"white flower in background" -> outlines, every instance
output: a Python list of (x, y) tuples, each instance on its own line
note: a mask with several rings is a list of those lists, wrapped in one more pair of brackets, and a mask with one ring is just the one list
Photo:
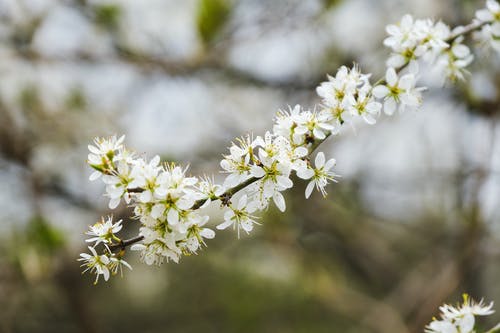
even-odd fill
[(465, 68), (472, 62), (474, 57), (471, 53), (468, 47), (460, 43), (461, 40), (457, 40), (452, 46), (451, 49), (441, 55), (438, 59), (436, 63), (436, 67), (444, 72), (446, 77), (453, 81), (458, 80), (464, 80), (465, 76), (468, 72)]
[(488, 0), (486, 4), (486, 8), (477, 11), (476, 16), (479, 21), (483, 23), (490, 23), (484, 25), (481, 30), (474, 35), (478, 40), (491, 47), (498, 52), (500, 52), (500, 5), (498, 1)]
[(477, 11), (476, 13), (476, 17), (482, 22), (489, 22), (500, 21), (500, 5), (497, 1), (493, 0), (487, 0), (486, 4), (486, 8)]
[(405, 49), (413, 47), (417, 44), (418, 37), (417, 32), (414, 28), (414, 21), (411, 15), (408, 14), (403, 16), (402, 20), (397, 24), (391, 24), (386, 27), (386, 32), (390, 35), (384, 40), (383, 44), (395, 50)]
[[(424, 43), (430, 48), (435, 52), (442, 50), (448, 47), (449, 45), (447, 41), (450, 37), (451, 34), (450, 27), (444, 23), (440, 21), (434, 24), (430, 24), (430, 25), (424, 34), (423, 39)], [(426, 21), (430, 22), (430, 20), (426, 20)]]
[(463, 304), (456, 307), (446, 304), (440, 307), (441, 315), (441, 319), (439, 320), (435, 318), (426, 328), (426, 333), (474, 333), (475, 320), (475, 316), (484, 316), (492, 314), (494, 311), (492, 310), (493, 302), (488, 305), (484, 305), (482, 300), (478, 303), (472, 301), (465, 293)]
[(479, 40), (485, 43), (492, 48), (498, 52), (500, 52), (500, 22), (496, 22), (490, 25), (485, 25), (482, 29), (476, 36)]
[(307, 164), (304, 164), (303, 167), (297, 170), (297, 177), (307, 180), (311, 179), (306, 188), (305, 193), (305, 197), (309, 198), (315, 186), (319, 192), (321, 192), (323, 196), (327, 195), (325, 188), (329, 181), (334, 181), (335, 173), (330, 171), (336, 163), (335, 159), (330, 159), (325, 164), (325, 156), (323, 152), (319, 152), (316, 156), (315, 161), (315, 168)]
[(399, 110), (403, 111), (407, 108), (416, 109), (420, 105), (422, 98), (420, 93), (424, 88), (415, 88), (416, 79), (413, 74), (406, 74), (399, 78), (394, 68), (388, 68), (386, 72), (386, 84), (376, 86), (373, 90), (373, 95), (378, 98), (384, 99), (384, 112), (389, 115), (392, 115), (399, 105)]
[(247, 195), (243, 195), (239, 200), (235, 208), (229, 204), (229, 210), (225, 212), (224, 217), (224, 222), (223, 222), (217, 226), (217, 229), (222, 230), (232, 226), (237, 229), (238, 235), (238, 239), (240, 236), (240, 229), (243, 229), (247, 234), (253, 230), (253, 225), (257, 224), (256, 217), (252, 215), (258, 208), (256, 203), (254, 201), (248, 202), (248, 198)]
[(81, 253), (78, 261), (83, 261), (82, 267), (87, 267), (83, 272), (89, 271), (97, 275), (94, 284), (97, 284), (100, 275), (103, 275), (105, 281), (108, 281), (110, 275), (110, 271), (108, 267), (110, 262), (110, 258), (106, 255), (98, 255), (95, 249), (89, 246), (88, 248), (92, 254), (85, 253)]
[(84, 233), (92, 237), (86, 240), (86, 242), (95, 242), (94, 247), (100, 243), (104, 243), (106, 244), (111, 243), (115, 236), (122, 228), (122, 219), (113, 224), (113, 217), (109, 216), (106, 220), (103, 217), (100, 222), (98, 222), (92, 226), (89, 226), (90, 231)]

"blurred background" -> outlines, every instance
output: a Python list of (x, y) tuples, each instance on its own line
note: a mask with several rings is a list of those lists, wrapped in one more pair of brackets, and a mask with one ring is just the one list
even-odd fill
[[(233, 231), (220, 232), (200, 254), (158, 267), (143, 266), (134, 252), (126, 257), (135, 269), (94, 287), (92, 275), (82, 275), (76, 259), (85, 248), (84, 233), (88, 226), (109, 213), (101, 182), (88, 182), (87, 145), (94, 137), (126, 133), (126, 144), (140, 153), (190, 165), (192, 174), (219, 173), (219, 160), (233, 138), (251, 132), (261, 136), (271, 126), (276, 110), (298, 103), (311, 108), (318, 100), (314, 88), (342, 64), (359, 63), (364, 72), (373, 72), (376, 79), (383, 74), (388, 51), (381, 47), (387, 23), (396, 22), (406, 13), (443, 20), (450, 25), (466, 24), (485, 3), (471, 0), (274, 0), (0, 0), (0, 332), (421, 332), (443, 302), (459, 302), (462, 292), (500, 302), (500, 56), (480, 51), (468, 82), (442, 88), (436, 78), (424, 76), (421, 82), (429, 87), (422, 110), (381, 118), (375, 127), (357, 123), (323, 145), (322, 150), (336, 158), (340, 182), (330, 186), (326, 200), (316, 193), (306, 202), (302, 183), (286, 193), (287, 209), (285, 215), (272, 208), (261, 217), (261, 226), (239, 240)], [(137, 222), (129, 220), (130, 210), (122, 206), (113, 214), (126, 220), (126, 233), (137, 233)], [(480, 323), (485, 327), (500, 321), (500, 313)], [(213, 214), (212, 225), (220, 223), (221, 217)]]

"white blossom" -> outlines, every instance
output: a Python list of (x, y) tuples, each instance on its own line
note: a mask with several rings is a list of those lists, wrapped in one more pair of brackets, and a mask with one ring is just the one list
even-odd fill
[[(122, 199), (132, 208), (139, 225), (138, 235), (128, 243), (116, 235), (122, 228), (121, 220), (115, 223), (110, 217), (90, 227), (88, 242), (93, 243), (95, 247), (89, 247), (91, 254), (81, 253), (84, 269), (97, 275), (96, 282), (102, 274), (105, 280), (125, 267), (132, 268), (123, 258), (125, 243), (140, 254), (141, 260), (149, 265), (158, 265), (166, 261), (178, 262), (182, 256), (198, 253), (208, 239), (215, 238), (215, 233), (208, 225), (210, 217), (202, 212), (215, 201), (220, 201), (219, 207), (224, 213), (224, 221), (215, 227), (221, 231), (232, 226), (240, 234), (240, 229), (249, 234), (257, 223), (256, 213), (267, 208), (272, 200), (281, 212), (287, 208), (282, 192), (293, 187), (292, 174), (308, 181), (304, 197), (309, 198), (315, 188), (325, 197), (327, 183), (336, 181), (337, 176), (332, 170), (336, 159), (327, 160), (323, 152), (317, 153), (312, 166), (310, 158), (316, 148), (330, 135), (340, 133), (340, 127), (358, 116), (371, 125), (375, 123), (383, 107), (385, 113), (391, 115), (396, 110), (415, 109), (421, 104), (423, 88), (416, 87), (419, 60), (430, 62), (450, 79), (461, 79), (465, 78), (466, 68), (473, 60), (472, 52), (463, 42), (462, 27), (452, 30), (445, 24), (427, 19), (416, 19), (406, 14), (399, 23), (387, 27), (388, 36), (383, 43), (391, 49), (384, 78), (374, 88), (370, 82), (371, 74), (363, 74), (356, 64), (351, 68), (344, 66), (315, 89), (321, 100), (318, 108), (304, 109), (299, 105), (278, 111), (272, 130), (256, 137), (249, 135), (235, 140), (220, 163), (223, 172), (226, 176), (222, 184), (217, 184), (213, 178), (205, 177), (201, 179), (187, 175), (187, 168), (171, 163), (161, 163), (158, 155), (147, 161), (123, 146), (124, 137), (97, 138), (89, 148), (88, 163), (95, 171), (89, 179), (102, 178), (111, 209), (117, 208)], [(473, 331), (475, 315), (491, 314), (491, 307), (465, 300), (461, 307), (442, 306), (441, 320), (435, 320), (426, 328), (429, 333), (464, 333)], [(488, 0), (486, 9), (477, 12), (477, 26), (482, 28), (479, 35), (492, 46), (500, 50), (500, 6), (497, 1)], [(97, 247), (103, 251), (98, 255)], [(110, 249), (119, 250), (116, 254)]]
[(277, 114), (273, 128), (273, 133), (278, 136), (286, 137), (292, 144), (300, 145), (305, 143), (305, 138), (303, 133), (297, 133), (296, 130), (298, 124), (304, 121), (300, 104), (293, 107), (294, 108), (289, 107), (288, 111), (283, 110), (279, 110)]
[(112, 242), (115, 236), (122, 228), (122, 219), (113, 224), (113, 217), (109, 216), (106, 220), (103, 217), (100, 222), (98, 222), (92, 226), (89, 226), (89, 230), (86, 234), (93, 237), (86, 240), (86, 242), (94, 242), (94, 246), (98, 245), (99, 243), (103, 243), (107, 244)]
[(435, 319), (427, 326), (425, 331), (428, 333), (474, 333), (475, 320), (475, 316), (484, 316), (492, 314), (494, 311), (492, 310), (493, 302), (488, 305), (483, 304), (482, 300), (478, 303), (475, 302), (468, 297), (468, 295), (464, 295), (464, 299), (463, 304), (455, 307), (450, 305), (445, 304), (439, 308), (441, 312), (440, 319)]
[(391, 67), (386, 70), (386, 84), (376, 86), (373, 90), (373, 95), (378, 98), (384, 99), (384, 112), (389, 115), (392, 115), (396, 109), (403, 111), (407, 108), (416, 109), (420, 104), (422, 99), (421, 94), (422, 88), (415, 88), (416, 80), (414, 74), (406, 74), (399, 78), (394, 68)]
[(266, 154), (261, 150), (260, 153), (260, 160), (261, 164), (260, 166), (254, 165), (251, 169), (251, 174), (255, 177), (260, 179), (257, 183), (258, 189), (258, 193), (262, 201), (272, 198), (274, 202), (280, 211), (284, 212), (286, 208), (284, 197), (280, 192), (290, 188), (293, 186), (293, 182), (290, 180), (291, 164), (283, 161), (280, 162), (264, 155)]
[(387, 61), (387, 67), (399, 68), (411, 63), (422, 57), (431, 60), (448, 47), (447, 41), (450, 36), (450, 30), (448, 26), (441, 22), (435, 23), (429, 19), (421, 20), (414, 20), (411, 15), (405, 15), (399, 24), (395, 25), (388, 25), (386, 30), (389, 35), (384, 41), (384, 44), (392, 50), (392, 54)]
[(223, 230), (231, 226), (237, 229), (238, 235), (238, 239), (240, 235), (240, 229), (243, 229), (247, 234), (253, 230), (253, 225), (257, 224), (256, 217), (252, 215), (258, 208), (256, 202), (248, 202), (248, 197), (244, 194), (239, 200), (237, 205), (234, 208), (233, 205), (229, 205), (229, 209), (224, 214), (224, 221), (216, 227), (218, 228), (216, 229)]
[(88, 145), (89, 153), (87, 163), (96, 170), (91, 175), (89, 178), (92, 181), (98, 178), (103, 174), (108, 174), (113, 171), (114, 167), (113, 163), (115, 156), (116, 152), (123, 148), (124, 135), (117, 139), (115, 135), (108, 138), (94, 138), (94, 145)]
[(500, 53), (500, 22), (495, 22), (495, 23), (483, 26), (482, 30), (476, 34), (476, 38), (480, 40), (481, 42), (485, 43), (496, 51)]
[(86, 267), (83, 272), (89, 271), (96, 274), (96, 279), (94, 283), (96, 285), (101, 274), (107, 282), (110, 275), (110, 271), (108, 267), (110, 262), (110, 258), (106, 255), (98, 255), (95, 249), (89, 246), (88, 248), (92, 254), (85, 253), (81, 253), (78, 261), (82, 261), (83, 263), (80, 267)]
[(500, 52), (500, 5), (498, 1), (492, 0), (488, 0), (486, 3), (486, 8), (477, 11), (476, 16), (479, 21), (484, 24), (481, 30), (476, 33), (475, 37), (485, 44), (491, 47), (498, 52)]
[(130, 197), (128, 194), (127, 190), (134, 179), (131, 173), (132, 170), (127, 162), (123, 161), (120, 161), (115, 164), (117, 164), (116, 170), (113, 170), (111, 174), (103, 176), (103, 181), (106, 185), (106, 194), (110, 197), (109, 208), (112, 209), (116, 208), (119, 204), (123, 196), (128, 204), (130, 201)]
[(233, 142), (233, 145), (229, 149), (231, 154), (223, 156), (225, 157), (220, 163), (220, 165), (224, 171), (224, 172), (229, 173), (224, 182), (224, 187), (232, 187), (237, 185), (245, 181), (250, 178), (250, 169), (251, 155), (247, 153), (247, 150), (237, 146)]
[(157, 178), (162, 168), (159, 166), (160, 160), (159, 156), (157, 154), (148, 164), (142, 159), (136, 160), (131, 172), (131, 176), (134, 180), (129, 185), (130, 188), (140, 188), (144, 190), (138, 194), (139, 201), (145, 203), (153, 201), (156, 191), (159, 189), (160, 185), (157, 181)]
[(500, 4), (495, 0), (487, 0), (486, 3), (486, 8), (477, 11), (476, 13), (476, 17), (482, 22), (487, 22), (500, 21)]
[(328, 81), (321, 83), (319, 87), (316, 89), (317, 93), (322, 99), (322, 103), (326, 106), (332, 107), (339, 104), (344, 105), (348, 97), (356, 93), (358, 88), (368, 83), (370, 75), (362, 74), (356, 65), (350, 69), (344, 66), (342, 66), (338, 71), (335, 77), (328, 76)]
[(195, 217), (191, 218), (188, 226), (186, 231), (186, 235), (185, 239), (180, 245), (181, 248), (185, 248), (188, 252), (193, 253), (197, 252), (201, 245), (206, 245), (203, 239), (213, 239), (215, 236), (215, 232), (208, 228), (202, 228), (209, 220), (209, 216), (200, 216), (195, 214)]
[(445, 76), (453, 81), (456, 80), (464, 80), (466, 76), (463, 76), (469, 72), (465, 69), (473, 60), (473, 56), (467, 46), (460, 43), (461, 38), (454, 43), (448, 51), (443, 53), (438, 59), (436, 63), (437, 67), (443, 72)]
[(327, 134), (329, 134), (335, 127), (326, 119), (319, 117), (317, 113), (313, 112), (307, 111), (302, 113), (303, 115), (303, 120), (301, 123), (297, 124), (296, 133), (300, 135), (304, 135), (308, 134), (316, 139), (322, 140), (326, 138)]
[(175, 244), (175, 240), (174, 235), (169, 235), (168, 237), (160, 238), (156, 238), (153, 242), (145, 244), (135, 244), (131, 246), (131, 250), (136, 251), (141, 251), (140, 255), (142, 261), (148, 265), (158, 265), (162, 264), (164, 260), (171, 260), (177, 263), (179, 262), (181, 251)]
[(309, 198), (315, 186), (321, 193), (324, 197), (327, 194), (325, 188), (329, 181), (333, 181), (336, 174), (330, 171), (336, 163), (335, 159), (331, 159), (325, 162), (325, 156), (323, 152), (319, 152), (316, 156), (315, 161), (315, 168), (305, 163), (297, 172), (297, 177), (307, 180), (311, 179), (306, 188), (305, 193), (305, 197)]
[(118, 258), (114, 256), (110, 258), (110, 262), (108, 265), (110, 272), (114, 275), (118, 273), (119, 270), (121, 276), (123, 276), (123, 269), (122, 267), (124, 266), (132, 270), (132, 268), (129, 263), (124, 260), (122, 259), (124, 258)]
[(373, 97), (371, 91), (371, 87), (367, 85), (360, 89), (359, 89), (356, 97), (350, 95), (348, 101), (349, 106), (348, 109), (353, 116), (361, 116), (368, 124), (372, 125), (376, 123), (376, 119), (380, 113), (382, 107), (381, 103), (377, 102)]
[(206, 207), (214, 200), (219, 199), (221, 195), (225, 192), (226, 188), (222, 185), (216, 184), (214, 178), (212, 177), (205, 176), (202, 180), (198, 182), (197, 187), (197, 200), (205, 200), (204, 204), (200, 208)]
[(321, 83), (317, 90), (318, 95), (322, 98), (322, 108), (317, 116), (317, 122), (321, 124), (327, 124), (331, 126), (322, 126), (335, 135), (341, 126), (347, 121), (351, 120), (353, 117), (362, 116), (365, 121), (371, 124), (375, 123), (377, 117), (380, 111), (380, 104), (373, 99), (371, 94), (372, 88), (369, 82), (370, 74), (362, 74), (357, 66), (350, 69), (344, 66), (337, 73), (335, 77), (328, 76), (329, 81)]

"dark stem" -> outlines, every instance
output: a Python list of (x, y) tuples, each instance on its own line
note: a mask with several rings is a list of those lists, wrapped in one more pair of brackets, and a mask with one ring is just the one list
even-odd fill
[(126, 247), (138, 242), (142, 241), (144, 238), (144, 236), (138, 236), (127, 240), (123, 240), (118, 243), (113, 244), (109, 246), (109, 248), (112, 252), (116, 252), (120, 250), (124, 250)]

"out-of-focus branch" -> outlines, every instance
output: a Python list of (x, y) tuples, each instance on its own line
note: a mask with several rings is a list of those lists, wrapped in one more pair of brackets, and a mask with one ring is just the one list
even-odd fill
[[(143, 70), (154, 72), (160, 71), (166, 74), (174, 76), (187, 76), (200, 75), (208, 71), (216, 72), (227, 80), (243, 84), (291, 90), (309, 90), (317, 86), (319, 82), (323, 79), (323, 75), (317, 77), (306, 81), (295, 80), (268, 80), (230, 65), (226, 59), (219, 54), (215, 55), (208, 54), (189, 59), (174, 61), (136, 52), (122, 48), (117, 48), (117, 58), (96, 56), (86, 53), (77, 54), (71, 58), (65, 58), (64, 61), (72, 60), (78, 62), (105, 63), (121, 62), (130, 65), (135, 66)], [(31, 62), (47, 63), (51, 63), (59, 61), (58, 59), (46, 57), (31, 49), (22, 50), (17, 48), (16, 56)]]

